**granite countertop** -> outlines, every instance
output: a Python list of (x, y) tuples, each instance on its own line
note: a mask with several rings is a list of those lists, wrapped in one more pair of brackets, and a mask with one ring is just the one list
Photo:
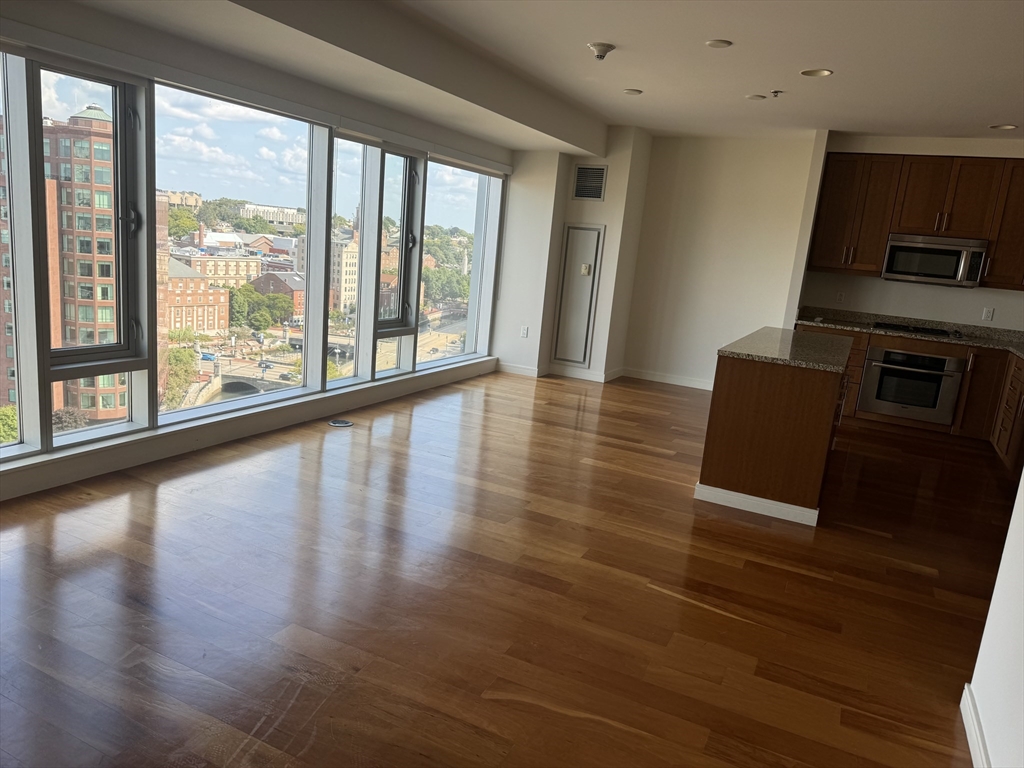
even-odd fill
[(718, 350), (718, 356), (744, 359), (840, 373), (845, 370), (853, 341), (850, 337), (812, 333), (799, 333), (793, 330), (770, 327), (764, 327), (759, 330), (727, 345)]
[[(1000, 336), (986, 337), (966, 334), (961, 331), (959, 336), (941, 336), (904, 331), (873, 328), (874, 321), (843, 319), (818, 315), (814, 319), (802, 318), (797, 320), (795, 325), (801, 325), (854, 331), (879, 335), (927, 340), (960, 345), (1006, 350), (1024, 359), (1024, 334), (1012, 331), (1003, 332)], [(924, 321), (902, 318), (907, 325), (925, 325)], [(955, 332), (960, 329), (946, 329)], [(1013, 338), (1020, 335), (1020, 339)]]

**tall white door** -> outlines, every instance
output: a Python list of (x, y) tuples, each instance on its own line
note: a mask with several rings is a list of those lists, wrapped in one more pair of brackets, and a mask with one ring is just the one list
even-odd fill
[(560, 284), (559, 309), (554, 359), (561, 362), (589, 365), (590, 346), (594, 307), (597, 297), (597, 284), (602, 232), (603, 227), (570, 225), (566, 232)]

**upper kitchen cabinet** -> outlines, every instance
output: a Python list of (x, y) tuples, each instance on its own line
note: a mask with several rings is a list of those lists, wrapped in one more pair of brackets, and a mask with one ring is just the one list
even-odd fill
[(934, 156), (906, 156), (903, 160), (902, 171), (891, 231), (905, 234), (936, 235), (960, 238), (988, 239), (995, 214), (1005, 160), (997, 158), (958, 158)]
[(1005, 163), (990, 240), (987, 260), (981, 283), (983, 287), (1024, 289), (1024, 159), (1009, 159)]
[(999, 196), (1000, 183), (1006, 160), (998, 158), (955, 158), (939, 232), (944, 236), (959, 238), (989, 239)]
[(892, 232), (910, 234), (933, 235), (939, 231), (953, 165), (953, 157), (919, 156), (904, 156), (900, 182), (892, 224)]
[(895, 200), (899, 184), (902, 156), (831, 153), (827, 157), (809, 256), (810, 266), (816, 269), (874, 275), (880, 275)]

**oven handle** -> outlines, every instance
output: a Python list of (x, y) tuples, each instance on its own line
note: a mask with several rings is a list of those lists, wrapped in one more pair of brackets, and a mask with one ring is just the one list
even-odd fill
[(908, 367), (893, 365), (876, 361), (871, 361), (872, 366), (896, 370), (913, 372), (925, 374), (931, 374), (949, 377), (960, 375), (958, 372), (932, 371)]

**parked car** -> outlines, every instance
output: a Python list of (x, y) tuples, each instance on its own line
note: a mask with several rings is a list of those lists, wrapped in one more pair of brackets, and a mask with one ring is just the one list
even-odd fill
[(275, 368), (274, 364), (266, 361), (261, 361), (258, 363), (258, 367), (265, 370)]
[(435, 354), (439, 353), (439, 349), (437, 347), (433, 347), (429, 350), (430, 354)]
[(288, 381), (292, 381), (298, 379), (297, 375), (293, 372), (284, 372), (279, 375), (280, 380)]
[(213, 353), (201, 353), (201, 361), (215, 361), (217, 356)]

